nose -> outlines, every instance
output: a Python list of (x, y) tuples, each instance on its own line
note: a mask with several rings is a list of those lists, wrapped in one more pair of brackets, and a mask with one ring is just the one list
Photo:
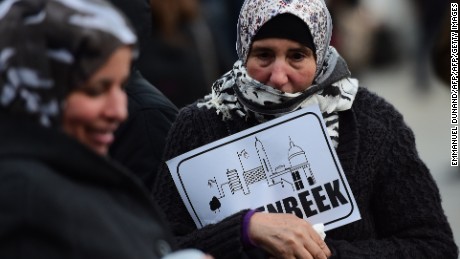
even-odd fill
[(285, 84), (286, 85), (288, 82), (288, 74), (287, 67), (284, 61), (277, 60), (272, 64), (269, 81), (268, 81), (267, 85), (268, 85), (275, 88), (276, 89), (281, 90)]
[(111, 121), (120, 123), (124, 121), (128, 117), (127, 104), (127, 96), (125, 92), (119, 87), (112, 87), (115, 88), (111, 90), (109, 95), (108, 95), (106, 100), (106, 104), (104, 108), (104, 115), (107, 119)]

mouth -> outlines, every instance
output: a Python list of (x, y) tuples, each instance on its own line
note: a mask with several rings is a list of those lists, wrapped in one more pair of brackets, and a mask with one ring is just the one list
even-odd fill
[(114, 141), (114, 133), (115, 129), (113, 128), (89, 128), (87, 132), (89, 133), (90, 138), (94, 145), (99, 146), (107, 147), (108, 146)]

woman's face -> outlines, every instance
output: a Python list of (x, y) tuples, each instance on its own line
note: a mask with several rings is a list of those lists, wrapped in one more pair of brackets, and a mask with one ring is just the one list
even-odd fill
[(125, 92), (123, 86), (129, 75), (132, 52), (131, 48), (127, 47), (121, 47), (113, 53), (105, 64), (89, 79), (87, 83), (70, 93), (66, 99), (66, 103), (63, 113), (63, 127), (65, 132), (74, 137), (87, 146), (96, 152), (102, 155), (106, 155), (109, 147), (114, 139), (114, 132), (117, 128), (127, 117), (127, 97)]
[(309, 87), (313, 82), (316, 69), (316, 63), (313, 51), (297, 42), (288, 39), (270, 38), (253, 41), (246, 65), (248, 73), (252, 78), (264, 84), (272, 87), (284, 92), (291, 93), (301, 92)]

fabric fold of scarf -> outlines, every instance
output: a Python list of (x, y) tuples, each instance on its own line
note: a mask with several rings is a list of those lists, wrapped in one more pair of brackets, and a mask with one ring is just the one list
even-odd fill
[[(218, 114), (221, 114), (223, 120), (231, 120), (234, 115), (245, 118), (254, 117), (258, 122), (263, 122), (307, 106), (313, 104), (318, 104), (326, 123), (328, 132), (335, 147), (338, 145), (338, 116), (337, 112), (350, 109), (358, 89), (358, 80), (351, 78), (346, 64), (332, 46), (326, 58), (327, 65), (318, 77), (320, 83), (313, 85), (304, 92), (291, 94), (282, 92), (269, 86), (264, 85), (253, 79), (247, 74), (246, 69), (242, 64), (242, 61), (238, 61), (234, 64), (233, 69), (225, 74), (213, 84), (211, 93), (198, 103), (198, 107), (215, 108)], [(324, 80), (322, 75), (325, 75)]]

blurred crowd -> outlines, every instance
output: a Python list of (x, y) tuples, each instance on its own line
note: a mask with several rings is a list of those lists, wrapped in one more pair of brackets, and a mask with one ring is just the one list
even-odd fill
[(223, 1), (207, 0), (171, 0), (167, 1), (157, 0), (150, 0), (153, 17), (153, 26), (150, 41), (142, 54), (143, 58), (139, 61), (139, 67), (143, 75), (179, 107), (183, 107), (208, 93), (213, 81), (230, 68), (236, 58), (235, 44), (236, 36), (236, 30), (235, 26), (240, 6), (243, 1), (227, 0)]

